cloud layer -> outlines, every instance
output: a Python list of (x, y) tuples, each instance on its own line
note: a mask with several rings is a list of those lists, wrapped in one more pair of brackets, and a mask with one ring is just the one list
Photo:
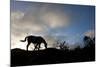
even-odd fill
[(55, 45), (51, 45), (55, 42), (55, 37), (52, 37), (52, 33), (51, 36), (47, 36), (51, 31), (53, 29), (61, 28), (65, 26), (65, 27), (69, 25), (69, 19), (70, 19), (68, 14), (66, 14), (63, 12), (61, 12), (61, 9), (57, 8), (59, 7), (53, 6), (50, 4), (43, 4), (45, 5), (40, 6), (42, 5), (35, 5), (35, 7), (28, 6), (32, 8), (27, 8), (27, 10), (25, 11), (16, 10), (16, 11), (11, 10), (11, 31), (12, 37), (11, 35), (12, 45), (17, 44), (16, 42), (19, 42), (20, 39), (25, 37), (26, 36), (31, 34), (36, 35), (38, 35), (45, 36), (45, 37), (50, 45), (50, 46), (54, 46)]
[[(67, 43), (72, 44), (79, 41), (80, 42), (81, 35), (84, 35), (92, 37), (94, 36), (94, 34), (93, 30), (90, 29), (90, 25), (92, 29), (93, 28), (91, 25), (93, 21), (93, 25), (94, 27), (94, 19), (93, 19), (94, 15), (91, 13), (95, 10), (92, 10), (92, 7), (82, 6), (65, 5), (55, 4), (45, 3), (29, 2), (25, 2), (13, 1), (15, 2), (11, 2), (11, 46), (12, 44), (11, 48), (17, 48), (17, 47), (26, 49), (26, 45), (22, 45), (28, 43), (22, 43), (19, 41), (23, 39), (27, 36), (33, 34), (31, 35), (41, 36), (45, 38), (47, 42), (49, 47), (54, 47), (58, 46), (56, 45), (55, 44), (57, 40), (69, 42)], [(70, 45), (71, 49), (72, 49), (77, 46), (75, 45)], [(92, 20), (90, 20), (91, 18)], [(84, 26), (85, 24), (85, 28)], [(87, 31), (88, 30), (90, 31)], [(31, 46), (30, 47), (31, 49)]]

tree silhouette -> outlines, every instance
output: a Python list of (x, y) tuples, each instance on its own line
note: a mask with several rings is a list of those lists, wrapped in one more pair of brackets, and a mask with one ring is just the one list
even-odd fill
[(68, 50), (68, 45), (67, 47), (68, 43), (67, 42), (67, 45), (65, 41), (62, 42), (61, 41), (59, 46), (61, 50)]
[(84, 40), (85, 47), (89, 47), (94, 48), (95, 46), (95, 37), (93, 38), (91, 38), (87, 36), (85, 36), (83, 40)]

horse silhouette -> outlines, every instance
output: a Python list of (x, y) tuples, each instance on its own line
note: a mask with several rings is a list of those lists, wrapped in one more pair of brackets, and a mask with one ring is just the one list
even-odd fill
[(47, 48), (47, 44), (44, 38), (40, 36), (36, 36), (30, 35), (31, 36), (26, 36), (24, 40), (20, 40), (21, 42), (25, 42), (27, 40), (28, 43), (26, 48), (28, 52), (28, 48), (31, 43), (33, 43), (35, 47), (34, 50), (38, 49), (39, 51), (41, 43), (44, 43), (45, 50)]

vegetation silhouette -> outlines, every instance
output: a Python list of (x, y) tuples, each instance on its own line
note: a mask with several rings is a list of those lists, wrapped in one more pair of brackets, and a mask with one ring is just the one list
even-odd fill
[(69, 46), (68, 48), (68, 43), (65, 42), (67, 41), (62, 41), (64, 42), (58, 42), (58, 44), (61, 44), (59, 46), (61, 50), (68, 50)]
[(95, 61), (95, 38), (91, 38), (87, 36), (84, 36), (83, 41), (83, 42), (85, 46), (82, 48), (79, 46), (78, 46), (73, 50), (69, 50), (67, 46), (65, 47), (66, 42), (65, 41), (61, 42), (59, 42), (60, 46), (59, 45), (60, 49), (52, 48), (48, 48), (43, 50), (35, 51), (28, 51), (16, 48), (17, 49), (12, 49), (11, 52), (11, 66), (20, 66), (33, 65), (48, 64), (64, 63), (80, 62), (93, 61)]
[(44, 43), (45, 48), (47, 48), (47, 44), (44, 38), (40, 36), (36, 36), (30, 35), (31, 36), (26, 36), (24, 40), (20, 40), (21, 42), (25, 42), (27, 39), (27, 43), (28, 43), (26, 48), (28, 52), (28, 48), (31, 43), (33, 43), (35, 47), (34, 50), (38, 49), (39, 51), (41, 43)]

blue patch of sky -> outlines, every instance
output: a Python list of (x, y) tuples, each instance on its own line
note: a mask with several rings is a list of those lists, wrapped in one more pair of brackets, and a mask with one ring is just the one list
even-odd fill
[(72, 43), (73, 40), (78, 41), (82, 40), (83, 36), (84, 38), (83, 34), (89, 30), (95, 30), (95, 7), (93, 6), (81, 6), (77, 5), (79, 6), (75, 5), (63, 5), (64, 7), (64, 11), (65, 13), (69, 11), (69, 12), (72, 16), (71, 17), (71, 21), (70, 22), (71, 24), (67, 27), (68, 26), (60, 28), (53, 30), (49, 31), (53, 33), (58, 33), (62, 35), (63, 36), (64, 35), (65, 36), (66, 34), (66, 40), (69, 39)]

